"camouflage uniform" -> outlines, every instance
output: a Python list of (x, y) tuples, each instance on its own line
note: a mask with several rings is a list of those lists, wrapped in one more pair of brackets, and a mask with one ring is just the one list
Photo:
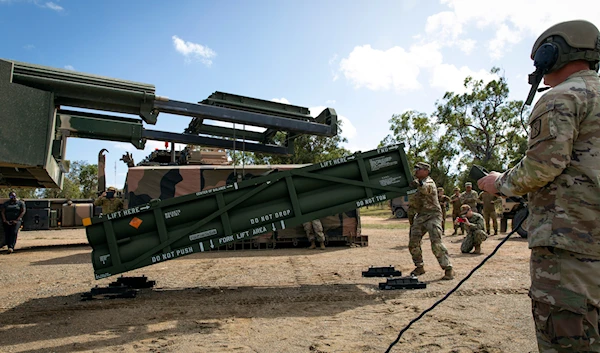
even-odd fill
[(483, 206), (483, 215), (485, 223), (485, 229), (488, 235), (490, 234), (490, 218), (491, 220), (494, 231), (494, 235), (498, 235), (498, 227), (497, 216), (495, 208), (495, 201), (499, 200), (498, 196), (492, 194), (484, 191), (482, 191), (479, 196), (479, 198)]
[(439, 195), (439, 190), (442, 189), (443, 191), (443, 188), (438, 188), (438, 199), (442, 212), (442, 234), (444, 234), (445, 230), (445, 225), (447, 217), (447, 211), (449, 207), (450, 202), (450, 198), (446, 195)]
[(477, 206), (479, 198), (479, 196), (475, 190), (467, 191), (465, 190), (460, 196), (461, 205), (465, 204), (469, 205), (474, 212), (477, 210)]
[[(450, 201), (452, 205), (452, 221), (454, 222), (455, 219), (460, 216), (460, 208), (462, 204), (460, 200), (460, 194), (458, 195), (454, 194), (450, 199)], [(457, 234), (457, 228), (461, 228), (461, 234), (464, 234), (464, 227), (462, 223), (459, 223), (454, 225), (454, 231), (453, 235)], [(455, 192), (457, 188), (455, 188)]]
[(514, 167), (499, 176), (494, 184), (500, 192), (508, 196), (528, 194), (529, 215), (527, 223), (529, 246), (532, 250), (531, 259), (531, 285), (530, 294), (540, 352), (600, 352), (599, 316), (600, 298), (600, 83), (597, 73), (592, 70), (584, 70), (573, 74), (542, 96), (533, 109), (529, 121), (530, 134), (526, 156)]
[(102, 212), (103, 214), (107, 214), (115, 212), (123, 209), (123, 203), (122, 199), (115, 197), (111, 198), (107, 198), (103, 196), (100, 197), (94, 201), (94, 205), (97, 206), (101, 206), (102, 208)]
[(313, 241), (315, 240), (315, 235), (316, 233), (317, 240), (322, 243), (326, 240), (325, 239), (322, 223), (319, 219), (315, 219), (315, 220), (308, 222), (306, 222), (302, 224), (307, 236), (308, 240), (312, 242)]
[(416, 214), (414, 206), (412, 205), (412, 201), (414, 197), (414, 194), (408, 196), (408, 208), (407, 215), (409, 223), (409, 225), (413, 226), (412, 225)]
[(484, 230), (485, 228), (484, 219), (482, 215), (478, 213), (473, 212), (471, 217), (466, 218), (469, 220), (470, 226), (467, 227), (467, 234), (463, 241), (461, 245), (461, 253), (469, 253), (475, 246), (479, 245), (488, 238)]
[(437, 195), (437, 190), (435, 182), (428, 175), (417, 188), (417, 193), (414, 194), (411, 206), (414, 207), (416, 214), (414, 221), (410, 229), (409, 242), (409, 249), (414, 263), (418, 268), (424, 265), (421, 246), (423, 236), (427, 231), (430, 236), (432, 251), (436, 257), (440, 265), (444, 270), (452, 268), (448, 255), (448, 252), (441, 240), (441, 232), (442, 214)]

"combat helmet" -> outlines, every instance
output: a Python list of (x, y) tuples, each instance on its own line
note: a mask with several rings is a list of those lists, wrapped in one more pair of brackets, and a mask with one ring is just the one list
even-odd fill
[(557, 70), (570, 62), (578, 60), (584, 60), (590, 62), (590, 68), (598, 72), (600, 59), (600, 32), (596, 26), (590, 22), (583, 20), (573, 20), (559, 23), (549, 28), (539, 36), (532, 48), (531, 57), (536, 67), (541, 66), (545, 69), (543, 73), (549, 73)]

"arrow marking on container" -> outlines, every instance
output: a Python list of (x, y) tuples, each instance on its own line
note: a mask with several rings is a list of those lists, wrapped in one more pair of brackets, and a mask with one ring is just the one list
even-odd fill
[(281, 220), (281, 229), (285, 229), (285, 224), (283, 220)]
[(276, 231), (276, 228), (273, 222), (272, 225), (272, 230), (275, 231)]
[(238, 183), (236, 182), (235, 181), (234, 186), (235, 190), (239, 189), (238, 188)]
[(210, 241), (210, 245), (211, 249), (215, 247), (214, 246), (212, 239)]
[(204, 252), (205, 250), (203, 244), (203, 242), (200, 242), (199, 244), (201, 252)]
[(147, 206), (140, 207), (139, 210), (143, 211), (141, 210), (146, 210), (150, 208), (150, 205), (145, 205)]

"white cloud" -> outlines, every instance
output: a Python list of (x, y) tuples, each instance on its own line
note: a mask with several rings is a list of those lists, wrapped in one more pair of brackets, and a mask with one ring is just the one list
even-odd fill
[(64, 10), (64, 8), (52, 2), (46, 2), (42, 7), (48, 8), (55, 11), (60, 12)]
[[(341, 121), (341, 129), (342, 131), (341, 136), (346, 137), (344, 138), (350, 139), (356, 137), (357, 133), (356, 127), (352, 124), (350, 120), (344, 116), (338, 115), (338, 120)], [(309, 109), (312, 117), (317, 117), (323, 110), (328, 107), (322, 106), (317, 106), (315, 107), (310, 107)]]
[(465, 66), (458, 68), (456, 66), (448, 64), (441, 64), (433, 69), (430, 81), (430, 85), (433, 87), (438, 88), (444, 91), (449, 91), (458, 94), (464, 93), (466, 91), (464, 85), (464, 79), (468, 76), (470, 76), (477, 80), (483, 80), (485, 83), (498, 78), (498, 76), (489, 72), (484, 70), (474, 71)]
[(465, 40), (467, 29), (474, 26), (477, 31), (491, 30), (494, 36), (485, 44), (490, 50), (489, 54), (492, 59), (500, 59), (515, 44), (520, 42), (527, 37), (536, 37), (550, 26), (558, 22), (576, 19), (586, 19), (594, 23), (600, 22), (600, 3), (596, 0), (579, 0), (575, 6), (570, 6), (563, 1), (557, 0), (506, 0), (501, 3), (491, 1), (469, 0), (441, 0), (441, 3), (447, 5), (451, 10), (438, 13), (428, 17), (425, 30), (429, 38), (448, 45), (454, 45), (459, 40)]
[(64, 68), (68, 70), (74, 71), (76, 69), (71, 65), (65, 65)]
[[(29, 45), (25, 45), (23, 48), (27, 50), (31, 50), (35, 48), (35, 46), (31, 44), (27, 44)], [(0, 0), (1, 3), (2, 0)]]
[(466, 39), (464, 40), (458, 40), (456, 41), (456, 45), (458, 46), (461, 51), (468, 55), (471, 54), (472, 50), (474, 49), (477, 42), (475, 40), (471, 39)]
[(326, 104), (330, 104), (332, 105), (336, 103), (336, 100), (328, 100), (327, 99)]
[(206, 46), (191, 42), (183, 40), (176, 35), (172, 36), (173, 44), (177, 52), (181, 53), (187, 60), (191, 60), (193, 58), (201, 62), (209, 68), (212, 64), (212, 59), (217, 55), (215, 51)]
[(283, 98), (275, 98), (271, 99), (271, 101), (285, 104), (290, 104), (290, 103), (286, 98), (282, 97)]
[(408, 51), (397, 46), (384, 51), (372, 48), (368, 45), (355, 47), (348, 57), (341, 60), (340, 65), (340, 70), (349, 81), (357, 88), (365, 87), (371, 90), (388, 90), (393, 89), (398, 92), (403, 92), (415, 90), (421, 88), (418, 78), (421, 69), (434, 67), (442, 63), (442, 56), (436, 43), (431, 43), (423, 45), (414, 45)]

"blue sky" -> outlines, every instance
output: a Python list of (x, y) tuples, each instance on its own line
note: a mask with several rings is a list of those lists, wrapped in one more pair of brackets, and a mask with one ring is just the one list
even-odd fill
[[(532, 43), (543, 30), (555, 23), (566, 20), (585, 19), (600, 25), (600, 1), (577, 1), (577, 7), (558, 1), (479, 1), (475, 0), (337, 1), (150, 1), (0, 0), (1, 58), (152, 84), (156, 86), (157, 94), (177, 100), (196, 102), (216, 91), (221, 91), (309, 107), (314, 115), (326, 107), (334, 107), (344, 122), (343, 134), (350, 141), (344, 146), (353, 151), (373, 149), (389, 132), (389, 120), (392, 115), (411, 109), (431, 114), (446, 90), (459, 92), (466, 75), (490, 80), (489, 70), (494, 66), (500, 67), (508, 81), (512, 99), (524, 100), (528, 91), (527, 74), (534, 70), (529, 56)], [(119, 159), (126, 150), (132, 152), (137, 163), (154, 148), (165, 146), (160, 142), (148, 142), (145, 151), (138, 151), (128, 144), (71, 138), (68, 143), (67, 158), (95, 163), (99, 149), (107, 148), (107, 184), (122, 187), (127, 167)], [(189, 122), (190, 118), (161, 114), (153, 129), (182, 132)]]

